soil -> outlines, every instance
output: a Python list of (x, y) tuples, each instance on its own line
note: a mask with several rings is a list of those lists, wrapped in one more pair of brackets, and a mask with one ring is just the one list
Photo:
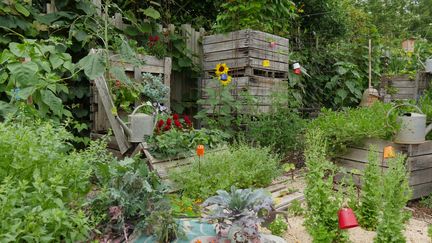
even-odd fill
[[(412, 217), (406, 225), (404, 233), (406, 237), (407, 243), (432, 243), (431, 239), (428, 236), (428, 227), (432, 222), (432, 209), (426, 208), (418, 201), (411, 201), (406, 209), (412, 212)], [(290, 216), (288, 219), (288, 229), (283, 237), (288, 243), (307, 243), (312, 242), (312, 238), (307, 232), (303, 224), (305, 219), (301, 216)], [(370, 242), (372, 243), (376, 233), (372, 231), (367, 231), (359, 227), (348, 230), (349, 238), (352, 243), (366, 243)], [(303, 178), (304, 170), (302, 169), (296, 171), (295, 180), (290, 183), (290, 188), (297, 189), (301, 192), (303, 192), (305, 185), (304, 176)]]

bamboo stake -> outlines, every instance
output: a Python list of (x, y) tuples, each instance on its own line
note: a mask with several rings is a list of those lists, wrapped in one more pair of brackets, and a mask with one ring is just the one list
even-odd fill
[(371, 52), (372, 52), (371, 48), (372, 44), (371, 43), (371, 39), (369, 39), (369, 88), (372, 88), (372, 74), (371, 59)]

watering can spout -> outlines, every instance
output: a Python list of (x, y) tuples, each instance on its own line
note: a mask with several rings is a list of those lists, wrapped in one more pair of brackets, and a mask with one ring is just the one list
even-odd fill
[(130, 136), (131, 136), (132, 132), (130, 128), (123, 122), (119, 116), (115, 116), (117, 120), (124, 130), (127, 135)]
[(426, 135), (432, 131), (432, 123), (430, 124), (426, 127), (425, 134)]

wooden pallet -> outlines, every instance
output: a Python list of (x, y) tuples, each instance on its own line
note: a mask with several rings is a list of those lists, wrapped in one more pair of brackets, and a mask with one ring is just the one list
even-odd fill
[[(396, 144), (389, 141), (374, 139), (367, 139), (362, 146), (351, 146), (345, 154), (336, 158), (336, 164), (341, 167), (345, 168), (354, 178), (354, 183), (358, 186), (362, 186), (362, 173), (357, 173), (364, 170), (368, 162), (369, 145), (376, 145), (376, 152), (379, 153), (379, 157), (382, 158), (384, 147), (390, 145), (394, 147), (397, 152), (401, 152), (407, 155), (406, 166), (407, 170), (409, 173), (409, 184), (413, 191), (412, 199), (417, 199), (432, 193), (432, 141), (427, 141), (424, 143), (416, 145)], [(338, 173), (335, 178), (335, 182), (338, 183), (343, 179), (344, 175), (343, 173)], [(384, 172), (388, 169), (387, 163), (385, 160), (380, 166)]]
[(385, 91), (389, 87), (393, 88), (397, 91), (395, 94), (391, 94), (391, 100), (416, 99), (421, 96), (426, 89), (430, 86), (430, 82), (432, 79), (432, 75), (424, 72), (418, 72), (414, 79), (408, 75), (384, 76), (381, 80), (381, 86), (380, 84), (381, 89)]
[[(225, 34), (206, 36), (203, 39), (203, 68), (205, 72), (205, 77), (208, 78), (214, 76), (214, 69), (218, 63), (226, 63), (232, 72), (228, 73), (234, 77), (243, 77), (252, 75), (259, 76), (286, 79), (289, 68), (289, 40), (285, 38), (255, 30), (246, 29)], [(263, 65), (264, 60), (269, 62), (268, 66)]]

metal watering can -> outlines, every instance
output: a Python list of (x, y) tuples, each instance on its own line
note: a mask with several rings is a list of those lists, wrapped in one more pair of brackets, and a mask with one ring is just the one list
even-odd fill
[(142, 104), (135, 108), (133, 112), (128, 116), (128, 122), (129, 126), (121, 120), (120, 116), (116, 116), (116, 118), (119, 122), (128, 137), (128, 141), (133, 143), (137, 143), (144, 142), (144, 135), (153, 135), (154, 125), (154, 116), (141, 113), (136, 113), (140, 108), (149, 104)]
[(409, 104), (401, 104), (403, 105), (398, 105), (389, 110), (387, 117), (389, 117), (390, 113), (395, 109), (402, 106), (410, 106), (416, 108), (419, 113), (409, 112), (405, 113), (397, 118), (397, 122), (400, 123), (401, 127), (394, 140), (395, 143), (406, 144), (420, 144), (425, 142), (425, 138), (428, 133), (432, 131), (432, 124), (426, 126), (426, 115), (421, 111), (419, 107)]

